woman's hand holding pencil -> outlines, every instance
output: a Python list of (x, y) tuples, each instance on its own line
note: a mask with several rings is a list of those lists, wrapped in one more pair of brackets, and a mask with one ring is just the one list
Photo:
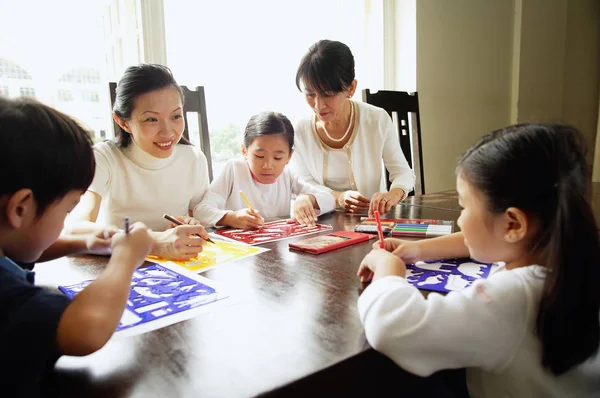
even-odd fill
[[(200, 223), (190, 223), (186, 224), (181, 220), (165, 213), (162, 217), (170, 221), (178, 226), (189, 225), (200, 225)], [(205, 230), (204, 234), (198, 233), (194, 233), (193, 235), (203, 239), (206, 241), (214, 244), (214, 240), (213, 242), (209, 237)], [(204, 230), (203, 226), (201, 230)]]
[[(177, 227), (168, 229), (161, 232), (151, 232), (154, 242), (152, 249), (150, 254), (167, 259), (178, 260), (186, 260), (195, 257), (203, 250), (203, 246), (206, 241), (212, 242), (204, 228), (200, 225), (178, 225)], [(169, 216), (168, 220), (177, 224), (182, 222), (173, 217)]]
[(171, 223), (168, 228), (174, 228), (180, 225), (201, 225), (200, 221), (192, 217), (186, 216), (178, 216), (174, 217), (178, 222), (171, 222)]

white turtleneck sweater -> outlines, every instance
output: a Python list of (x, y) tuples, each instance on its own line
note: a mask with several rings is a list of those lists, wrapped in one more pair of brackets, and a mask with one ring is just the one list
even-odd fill
[(140, 221), (153, 230), (162, 231), (171, 223), (162, 217), (166, 213), (175, 216), (188, 215), (188, 210), (194, 211), (194, 217), (198, 218), (195, 211), (209, 185), (207, 161), (203, 153), (193, 146), (177, 144), (169, 158), (157, 158), (145, 152), (133, 142), (126, 148), (119, 148), (114, 141), (105, 141), (95, 145), (96, 172), (89, 190), (96, 193), (102, 197), (101, 210), (97, 223), (122, 226), (125, 217), (129, 217), (131, 223)]

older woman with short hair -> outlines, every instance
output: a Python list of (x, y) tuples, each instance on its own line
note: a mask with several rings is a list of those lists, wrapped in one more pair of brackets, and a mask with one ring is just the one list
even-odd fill
[[(296, 85), (305, 95), (306, 101), (315, 114), (300, 120), (296, 125), (296, 146), (292, 165), (302, 178), (335, 196), (337, 206), (351, 212), (363, 212), (367, 210), (371, 216), (377, 209), (382, 215), (407, 196), (414, 186), (415, 176), (403, 153), (391, 119), (385, 110), (365, 103), (351, 101), (357, 86), (354, 67), (354, 58), (348, 46), (338, 41), (322, 40), (313, 45), (302, 59), (296, 73)], [(388, 192), (385, 179), (384, 167), (388, 170), (391, 184)]]

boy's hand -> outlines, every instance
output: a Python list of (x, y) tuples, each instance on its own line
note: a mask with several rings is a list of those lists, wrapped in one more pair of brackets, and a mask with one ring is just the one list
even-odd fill
[(293, 217), (299, 224), (303, 225), (314, 226), (318, 218), (316, 212), (314, 208), (314, 204), (313, 199), (316, 203), (316, 199), (311, 195), (300, 195), (294, 200)]
[(256, 209), (253, 211), (247, 208), (233, 212), (227, 213), (225, 217), (225, 224), (234, 228), (243, 229), (250, 229), (257, 228), (263, 225), (265, 221)]
[(341, 193), (338, 197), (337, 204), (341, 207), (350, 212), (361, 212), (369, 209), (370, 204), (370, 200), (357, 191), (350, 190)]
[(405, 264), (395, 255), (383, 249), (374, 249), (364, 257), (359, 267), (357, 274), (361, 281), (362, 282), (366, 282), (390, 275), (396, 275), (404, 277), (406, 272)]
[(179, 260), (186, 260), (197, 256), (203, 249), (204, 242), (210, 236), (201, 225), (181, 225), (166, 230), (162, 232), (153, 232), (152, 235), (154, 242), (151, 251), (153, 255), (168, 259)]
[[(189, 225), (201, 225), (200, 221), (199, 221), (192, 217), (186, 216), (177, 216), (175, 218), (184, 224)], [(172, 223), (167, 227), (170, 228), (174, 228), (178, 226), (178, 224)]]
[[(405, 263), (409, 264), (413, 264), (420, 260), (422, 254), (421, 251), (421, 247), (418, 241), (410, 241), (402, 240), (394, 238), (388, 238), (384, 240), (385, 246), (385, 250), (394, 254), (400, 258)], [(379, 249), (379, 241), (373, 244), (373, 249)]]
[(86, 248), (86, 252), (90, 254), (101, 255), (111, 255), (111, 241), (112, 236), (118, 232), (118, 228), (111, 226), (107, 226), (102, 229), (97, 231), (93, 234), (88, 237), (85, 242)]
[(136, 268), (143, 264), (152, 247), (153, 241), (146, 226), (142, 223), (137, 222), (131, 225), (128, 235), (123, 232), (118, 232), (112, 236), (112, 250), (113, 256), (127, 256), (132, 262)]

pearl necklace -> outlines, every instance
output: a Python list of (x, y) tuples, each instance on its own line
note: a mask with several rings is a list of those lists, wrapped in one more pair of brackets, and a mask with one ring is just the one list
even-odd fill
[(354, 111), (354, 107), (352, 101), (349, 101), (351, 106), (350, 120), (346, 131), (342, 137), (338, 139), (332, 137), (328, 132), (326, 128), (324, 122), (322, 127), (325, 134), (328, 138), (330, 140), (334, 142), (342, 142), (346, 137), (349, 133), (353, 124)]

